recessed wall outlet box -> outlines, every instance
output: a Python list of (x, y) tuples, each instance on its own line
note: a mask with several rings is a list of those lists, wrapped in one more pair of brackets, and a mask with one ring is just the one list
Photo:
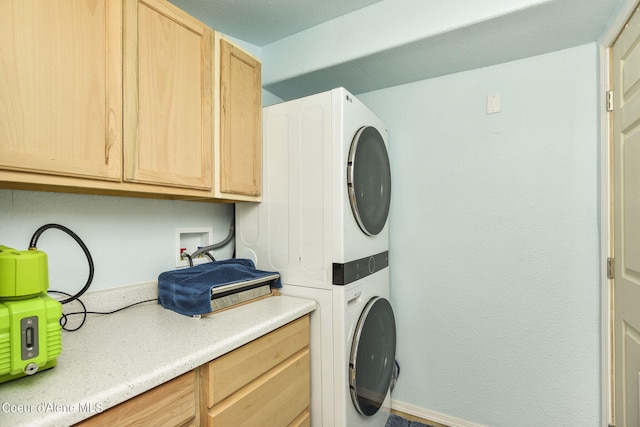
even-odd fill
[[(176, 245), (175, 249), (176, 267), (186, 267), (190, 266), (188, 258), (183, 255), (183, 251), (190, 255), (194, 253), (198, 249), (202, 247), (208, 246), (213, 244), (213, 227), (195, 227), (193, 228), (176, 228), (175, 233)], [(194, 265), (210, 262), (210, 259), (203, 255), (201, 255), (192, 259)]]

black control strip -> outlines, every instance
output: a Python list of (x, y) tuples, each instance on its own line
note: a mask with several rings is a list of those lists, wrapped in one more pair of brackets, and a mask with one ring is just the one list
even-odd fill
[(346, 285), (355, 281), (363, 278), (387, 267), (389, 264), (388, 250), (381, 253), (342, 264), (337, 263), (333, 263), (333, 285)]

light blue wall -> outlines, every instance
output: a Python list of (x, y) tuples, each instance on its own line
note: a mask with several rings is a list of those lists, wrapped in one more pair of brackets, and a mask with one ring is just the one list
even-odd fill
[[(233, 205), (208, 203), (55, 193), (5, 190), (0, 190), (0, 244), (25, 251), (33, 234), (40, 226), (49, 223), (58, 223), (69, 228), (81, 238), (90, 250), (95, 263), (95, 276), (90, 291), (129, 285), (156, 280), (160, 272), (175, 269), (175, 228), (213, 227), (214, 242), (222, 241), (227, 234), (232, 216)], [(69, 237), (61, 231), (54, 229), (43, 232), (38, 242), (38, 249), (47, 253), (49, 260), (50, 288), (76, 294), (84, 285), (88, 275), (87, 261), (79, 246)], [(212, 253), (218, 260), (231, 257), (232, 249), (230, 245)]]
[[(590, 44), (545, 55), (358, 95), (386, 124), (390, 133), (390, 156), (394, 181), (390, 222), (391, 299), (396, 312), (399, 338), (397, 355), (402, 371), (393, 399), (477, 423), (495, 426), (598, 426), (600, 422), (600, 346), (598, 190), (597, 77), (596, 45)], [(503, 110), (497, 114), (486, 115), (486, 95), (499, 92)]]
[(262, 103), (263, 107), (264, 107), (283, 102), (283, 100), (269, 91), (263, 89), (262, 92)]

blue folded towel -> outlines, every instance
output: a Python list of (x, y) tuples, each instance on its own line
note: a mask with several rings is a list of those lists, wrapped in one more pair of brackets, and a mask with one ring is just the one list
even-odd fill
[[(201, 315), (211, 312), (211, 290), (216, 287), (270, 276), (275, 273), (255, 269), (253, 261), (246, 259), (231, 259), (202, 264), (192, 267), (164, 272), (158, 276), (158, 303), (167, 308), (187, 316)], [(271, 286), (281, 289), (282, 285), (279, 277)]]

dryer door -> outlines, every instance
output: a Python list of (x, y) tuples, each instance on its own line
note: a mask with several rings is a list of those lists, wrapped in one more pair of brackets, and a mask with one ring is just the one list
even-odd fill
[(356, 409), (363, 415), (368, 416), (374, 415), (382, 405), (389, 389), (395, 361), (396, 339), (396, 333), (395, 320), (392, 308), (388, 300), (381, 297), (374, 297), (366, 305), (357, 324), (352, 345), (349, 366), (349, 378), (351, 397)]
[(391, 192), (391, 176), (389, 160), (384, 140), (376, 128), (370, 126), (366, 126), (359, 129), (353, 139), (349, 153), (347, 172), (347, 181), (349, 197), (354, 216), (361, 230), (368, 235), (377, 235), (385, 226), (389, 211)]

